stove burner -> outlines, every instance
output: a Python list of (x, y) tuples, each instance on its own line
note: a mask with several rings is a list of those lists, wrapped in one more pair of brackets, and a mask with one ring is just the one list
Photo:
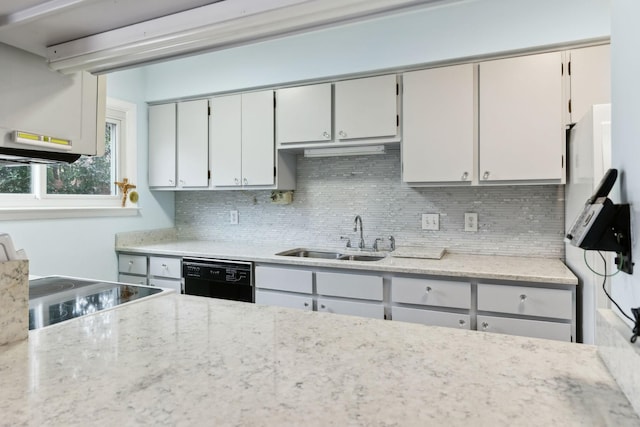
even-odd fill
[(38, 279), (30, 281), (29, 294), (29, 300), (42, 297), (69, 290), (76, 288), (90, 286), (100, 282), (90, 281), (79, 279), (75, 279), (64, 277), (46, 277)]

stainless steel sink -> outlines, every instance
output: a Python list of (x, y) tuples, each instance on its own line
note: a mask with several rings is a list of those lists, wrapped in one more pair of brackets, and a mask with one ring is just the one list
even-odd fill
[(275, 254), (278, 256), (283, 256), (320, 259), (329, 259), (351, 261), (377, 261), (382, 259), (386, 256), (382, 255), (360, 254), (343, 253), (332, 251), (315, 250), (300, 248), (296, 248)]

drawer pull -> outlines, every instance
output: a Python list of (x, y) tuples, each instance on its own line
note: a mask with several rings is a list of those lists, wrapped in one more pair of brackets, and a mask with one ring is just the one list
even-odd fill
[(489, 326), (488, 322), (482, 322), (482, 328), (483, 330), (487, 330)]
[(321, 307), (323, 309), (325, 309), (326, 308), (324, 304), (322, 304)]
[(309, 305), (309, 303), (308, 302), (304, 302), (304, 307), (308, 307)]
[(431, 292), (432, 288), (429, 286), (427, 286), (425, 290), (425, 294), (429, 294), (427, 293)]
[(521, 294), (520, 297), (520, 303), (524, 303), (527, 298), (528, 297), (524, 294)]
[(464, 326), (466, 323), (464, 319), (460, 319), (459, 321), (459, 325), (460, 327), (464, 327)]
[(462, 175), (461, 179), (462, 181), (466, 181), (468, 177), (468, 172), (464, 172)]

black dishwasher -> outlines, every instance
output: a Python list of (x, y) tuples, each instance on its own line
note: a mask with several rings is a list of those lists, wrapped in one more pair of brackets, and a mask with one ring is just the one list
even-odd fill
[(249, 262), (199, 258), (183, 258), (184, 294), (247, 302), (254, 303), (254, 290), (252, 276), (253, 263)]

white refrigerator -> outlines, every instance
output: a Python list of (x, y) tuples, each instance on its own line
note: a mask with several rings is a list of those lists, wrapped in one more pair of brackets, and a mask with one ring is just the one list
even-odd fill
[[(568, 143), (568, 174), (565, 189), (565, 235), (584, 207), (586, 201), (593, 193), (604, 174), (611, 166), (611, 104), (600, 104), (592, 106), (570, 131)], [(577, 304), (579, 327), (582, 343), (595, 344), (595, 329), (596, 309), (608, 306), (608, 301), (602, 289), (603, 277), (592, 272), (585, 263), (585, 251), (566, 243), (566, 264), (578, 278), (580, 283)], [(586, 251), (586, 260), (593, 270), (602, 274), (610, 274), (613, 257), (610, 252), (602, 252), (607, 262), (607, 271), (604, 270), (604, 265), (597, 251)], [(608, 196), (615, 203), (620, 202), (616, 185)], [(606, 285), (609, 290), (609, 278)]]

